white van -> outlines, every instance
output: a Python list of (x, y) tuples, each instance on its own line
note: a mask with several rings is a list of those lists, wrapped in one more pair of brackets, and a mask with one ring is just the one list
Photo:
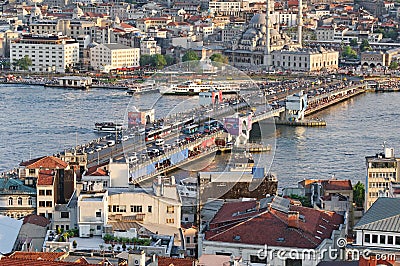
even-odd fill
[(164, 139), (156, 139), (155, 144), (157, 146), (163, 146), (165, 143)]

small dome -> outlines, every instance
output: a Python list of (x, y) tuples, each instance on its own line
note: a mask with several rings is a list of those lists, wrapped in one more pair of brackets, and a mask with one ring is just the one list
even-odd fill
[(79, 18), (83, 16), (84, 14), (83, 10), (77, 5), (74, 9), (73, 12), (73, 18)]
[(266, 15), (262, 13), (263, 14), (257, 13), (259, 14), (255, 14), (252, 18), (249, 23), (250, 25), (254, 24), (252, 25), (266, 25)]

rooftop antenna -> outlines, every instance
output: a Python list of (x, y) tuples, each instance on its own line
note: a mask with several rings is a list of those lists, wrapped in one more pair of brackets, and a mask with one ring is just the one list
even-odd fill
[(382, 146), (385, 152), (386, 147), (386, 143), (388, 142), (384, 141), (382, 145)]

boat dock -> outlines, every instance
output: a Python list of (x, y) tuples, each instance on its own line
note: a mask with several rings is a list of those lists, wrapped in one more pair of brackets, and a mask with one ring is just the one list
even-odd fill
[(326, 121), (320, 120), (310, 120), (292, 121), (283, 121), (276, 119), (275, 122), (276, 125), (280, 125), (295, 126), (314, 127), (322, 127), (326, 126)]

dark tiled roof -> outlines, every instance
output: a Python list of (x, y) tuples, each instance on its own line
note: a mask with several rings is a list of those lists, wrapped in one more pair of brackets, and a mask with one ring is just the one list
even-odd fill
[(23, 222), (23, 224), (27, 224), (26, 223), (37, 225), (39, 226), (46, 227), (49, 223), (50, 225), (50, 221), (46, 218), (40, 215), (32, 214), (29, 215), (24, 217)]
[(22, 181), (18, 179), (8, 178), (0, 178), (0, 194), (16, 194), (20, 193), (25, 194), (30, 194), (35, 195), (36, 193), (36, 189), (28, 186), (25, 186)]
[[(265, 245), (305, 248), (316, 248), (323, 240), (331, 237), (333, 230), (339, 229), (340, 224), (344, 221), (342, 216), (332, 212), (317, 210), (300, 206), (290, 206), (290, 211), (299, 212), (299, 219), (294, 223), (288, 219), (288, 213), (273, 209), (263, 210), (259, 210), (239, 221), (232, 220), (228, 226), (221, 225), (220, 221), (227, 221), (227, 219), (221, 219), (217, 214), (210, 224), (210, 229), (206, 234), (206, 240), (213, 241), (259, 245)], [(232, 213), (232, 206), (226, 204), (220, 209), (219, 214)], [(249, 204), (247, 201), (241, 204)], [(228, 215), (223, 216), (228, 218)]]
[(180, 258), (162, 257), (158, 257), (158, 266), (192, 266), (196, 265), (194, 264), (195, 260), (190, 258)]

